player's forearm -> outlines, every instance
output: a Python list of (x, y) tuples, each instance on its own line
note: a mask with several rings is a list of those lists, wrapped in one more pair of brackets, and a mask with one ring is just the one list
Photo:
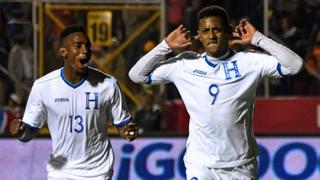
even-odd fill
[(172, 51), (164, 40), (153, 49), (141, 58), (138, 61), (131, 69), (129, 72), (129, 76), (131, 80), (137, 83), (142, 83), (146, 82), (148, 73), (151, 73), (154, 68), (159, 62), (161, 60), (165, 57), (165, 55), (171, 52), (173, 52)]
[(18, 139), (23, 142), (27, 142), (34, 138), (36, 135), (38, 131), (38, 129), (36, 128), (30, 127), (19, 119), (13, 119), (10, 125), (10, 134), (17, 138)]
[(20, 123), (22, 123), (16, 131), (12, 130), (11, 134), (17, 138), (19, 140), (23, 142), (27, 142), (33, 139), (36, 135), (38, 131), (30, 129), (27, 125), (22, 122)]
[(262, 48), (268, 52), (277, 59), (282, 66), (283, 68), (283, 74), (287, 75), (291, 75), (296, 74), (299, 72), (302, 67), (303, 63), (303, 60), (295, 53), (286, 47), (280, 44), (265, 36), (261, 33), (257, 31), (254, 35), (252, 41), (250, 42), (254, 45)]
[(37, 132), (35, 131), (30, 130), (29, 128), (25, 128), (25, 131), (24, 132), (20, 132), (22, 133), (18, 135), (20, 136), (16, 136), (18, 139), (19, 140), (22, 142), (28, 142), (34, 138), (36, 136)]

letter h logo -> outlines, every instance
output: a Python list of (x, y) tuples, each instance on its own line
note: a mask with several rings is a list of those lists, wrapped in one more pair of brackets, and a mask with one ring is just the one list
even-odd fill
[(237, 61), (231, 61), (231, 62), (233, 66), (233, 68), (229, 68), (228, 65), (229, 63), (227, 62), (223, 62), (222, 64), (224, 68), (224, 73), (225, 71), (226, 79), (224, 80), (229, 80), (233, 78), (230, 76), (230, 72), (233, 71), (234, 71), (235, 75), (235, 78), (241, 77), (237, 64)]
[(92, 93), (94, 94), (94, 99), (90, 99), (90, 96), (91, 92), (85, 92), (86, 94), (86, 108), (84, 109), (91, 109), (90, 106), (90, 102), (94, 102), (94, 109), (98, 109), (98, 99), (99, 93), (97, 92)]

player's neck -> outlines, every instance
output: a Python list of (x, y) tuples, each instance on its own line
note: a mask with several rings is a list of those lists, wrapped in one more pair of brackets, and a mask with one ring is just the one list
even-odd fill
[(228, 51), (224, 54), (221, 56), (217, 58), (221, 59), (226, 59), (231, 56), (232, 52), (231, 48), (230, 50), (229, 48)]
[(216, 57), (214, 57), (208, 54), (205, 54), (211, 59), (209, 60), (217, 61), (226, 59), (230, 57), (231, 55), (232, 57), (233, 51), (230, 49), (228, 49), (228, 51), (220, 56)]
[(82, 73), (77, 72), (75, 71), (68, 71), (64, 70), (64, 76), (70, 83), (75, 84), (79, 83), (84, 77), (85, 79), (85, 77), (87, 73), (88, 72)]

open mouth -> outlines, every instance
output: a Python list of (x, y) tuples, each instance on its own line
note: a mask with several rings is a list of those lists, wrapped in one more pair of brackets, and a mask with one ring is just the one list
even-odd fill
[(87, 59), (81, 59), (80, 62), (83, 66), (85, 64), (89, 62), (88, 61)]
[(85, 58), (86, 59), (81, 59), (80, 62), (81, 65), (85, 67), (88, 66), (89, 59)]

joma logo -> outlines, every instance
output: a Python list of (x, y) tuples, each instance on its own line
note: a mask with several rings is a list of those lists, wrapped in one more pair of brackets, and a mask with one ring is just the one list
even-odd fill
[(69, 102), (69, 99), (67, 98), (55, 98), (54, 102)]
[(192, 72), (194, 73), (204, 75), (208, 74), (207, 73), (207, 72), (199, 70), (197, 70), (197, 69)]

